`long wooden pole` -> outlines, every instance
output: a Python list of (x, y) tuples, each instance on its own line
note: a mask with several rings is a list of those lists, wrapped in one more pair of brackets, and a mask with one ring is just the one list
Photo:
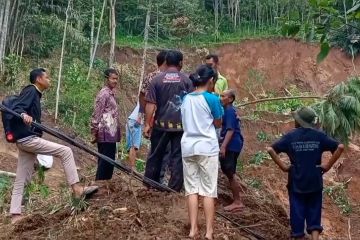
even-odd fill
[(243, 107), (249, 105), (265, 102), (276, 101), (283, 100), (300, 99), (325, 99), (325, 97), (321, 96), (293, 96), (289, 97), (283, 97), (269, 98), (261, 99), (254, 101), (249, 102), (241, 104), (235, 105), (237, 107)]

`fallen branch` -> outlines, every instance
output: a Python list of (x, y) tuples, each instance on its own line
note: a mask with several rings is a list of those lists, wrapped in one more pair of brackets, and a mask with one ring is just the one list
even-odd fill
[(351, 233), (351, 220), (349, 217), (348, 222), (348, 234), (349, 240), (352, 240)]
[(137, 213), (138, 211), (137, 215), (140, 219), (141, 216), (141, 212), (140, 205), (138, 201), (137, 197), (132, 185), (133, 173), (133, 169), (129, 178), (129, 187), (134, 197), (137, 208)]
[(11, 172), (1, 171), (0, 169), (0, 175), (2, 175), (10, 177), (16, 177), (16, 174)]
[(289, 97), (284, 97), (266, 98), (257, 100), (241, 104), (235, 105), (235, 107), (243, 107), (249, 105), (265, 102), (274, 101), (284, 100), (301, 99), (325, 99), (325, 97), (321, 96), (293, 96)]
[(241, 226), (236, 229), (238, 229), (249, 228), (261, 226), (264, 224), (252, 224), (254, 225)]

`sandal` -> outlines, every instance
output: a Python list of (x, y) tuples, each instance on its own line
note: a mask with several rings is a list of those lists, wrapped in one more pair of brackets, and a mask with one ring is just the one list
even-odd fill
[(81, 198), (87, 199), (91, 198), (92, 195), (98, 191), (99, 187), (94, 185), (92, 186), (84, 187), (83, 191), (80, 197)]

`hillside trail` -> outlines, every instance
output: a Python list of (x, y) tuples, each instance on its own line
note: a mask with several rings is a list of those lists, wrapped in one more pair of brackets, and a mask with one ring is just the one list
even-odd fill
[[(134, 189), (129, 187), (129, 178), (121, 174), (115, 176), (114, 180), (108, 183), (101, 183), (101, 189), (90, 202), (89, 210), (73, 216), (68, 208), (64, 208), (52, 214), (44, 214), (44, 212), (29, 212), (30, 217), (18, 227), (11, 227), (4, 216), (0, 220), (1, 239), (41, 239), (49, 237), (67, 239), (184, 239), (187, 233), (186, 227), (187, 223), (186, 211), (183, 197), (151, 191), (146, 193), (140, 184), (133, 181)], [(193, 49), (185, 49), (185, 70), (189, 71), (199, 64), (207, 52), (214, 51), (220, 54), (221, 60), (220, 72), (229, 79), (230, 87), (236, 89), (240, 99), (251, 98), (246, 85), (249, 70), (253, 69), (264, 74), (263, 88), (270, 91), (281, 93), (291, 85), (296, 85), (299, 89), (323, 95), (330, 88), (354, 73), (351, 61), (339, 50), (334, 49), (323, 63), (316, 65), (316, 56), (319, 47), (291, 40), (252, 40), (234, 44), (228, 44), (212, 49), (201, 49), (197, 52)], [(286, 186), (286, 175), (281, 173), (269, 160), (262, 165), (246, 167), (240, 176), (244, 182), (256, 179), (262, 183), (258, 189), (247, 185), (243, 196), (246, 207), (242, 212), (227, 215), (243, 226), (247, 226), (268, 239), (288, 239), (289, 228), (288, 221), (288, 204)], [(323, 220), (325, 232), (321, 239), (330, 240), (341, 240), (349, 239), (348, 225), (350, 221), (351, 228), (350, 232), (352, 239), (360, 239), (360, 181), (360, 169), (359, 152), (350, 149), (340, 160), (342, 163), (337, 172), (333, 171), (326, 175), (326, 186), (352, 178), (348, 184), (348, 193), (353, 209), (352, 213), (348, 216), (342, 214), (334, 202), (326, 196), (324, 197)], [(255, 136), (260, 130), (276, 135), (292, 129), (292, 124), (285, 122), (290, 120), (288, 116), (265, 115), (256, 120), (243, 120), (242, 129), (246, 143), (241, 158), (246, 163), (257, 151), (263, 151), (269, 142), (260, 143)], [(5, 142), (1, 136), (0, 141), (0, 170), (15, 172), (17, 151), (16, 146)], [(72, 146), (82, 178), (88, 183), (94, 178), (93, 170), (96, 163), (95, 158)], [(249, 235), (238, 230), (227, 221), (217, 218), (216, 229), (217, 234), (215, 239), (255, 239)], [(53, 168), (46, 172), (45, 182), (53, 193), (59, 191), (59, 186), (64, 185), (65, 180), (60, 161), (55, 159)], [(120, 63), (128, 63), (141, 66), (141, 54), (133, 49), (117, 49), (116, 61)], [(222, 175), (220, 178), (218, 208), (220, 212), (223, 206), (231, 201), (231, 195), (227, 188), (227, 182)], [(130, 98), (133, 93), (125, 93), (124, 97), (127, 103), (123, 121), (132, 108), (129, 104), (134, 104)], [(45, 124), (52, 127), (57, 127), (51, 116), (44, 114)], [(59, 128), (70, 136), (74, 135), (71, 129)], [(355, 61), (356, 68), (360, 70), (360, 60), (358, 57)], [(62, 142), (46, 134), (47, 139), (57, 142)], [(140, 218), (137, 206), (135, 196), (140, 206)], [(154, 57), (154, 52), (150, 52), (149, 58)], [(360, 140), (353, 143), (360, 146)], [(242, 109), (240, 115), (247, 114)], [(0, 136), (3, 130), (0, 125)]]

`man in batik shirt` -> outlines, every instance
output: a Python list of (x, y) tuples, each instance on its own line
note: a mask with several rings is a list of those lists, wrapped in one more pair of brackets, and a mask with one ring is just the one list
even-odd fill
[[(101, 89), (96, 98), (94, 110), (91, 119), (91, 133), (93, 137), (92, 143), (97, 143), (98, 148), (98, 152), (110, 158), (115, 160), (116, 150), (116, 143), (120, 141), (120, 126), (118, 105), (116, 99), (115, 91), (118, 81), (118, 72), (114, 69), (108, 69), (104, 72), (105, 80), (105, 86)], [(100, 158), (98, 160), (98, 166), (96, 176), (96, 180), (108, 180), (112, 178), (114, 167), (113, 165)]]

